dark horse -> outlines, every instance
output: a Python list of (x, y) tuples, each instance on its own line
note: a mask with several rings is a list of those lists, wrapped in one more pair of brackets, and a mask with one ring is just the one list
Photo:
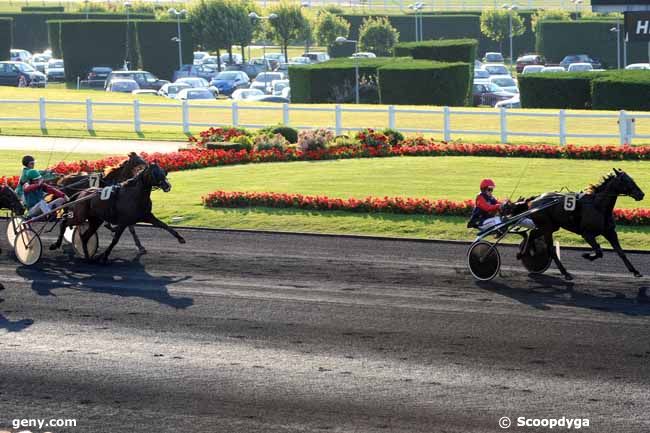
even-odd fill
[(97, 189), (89, 189), (79, 195), (79, 199), (92, 195), (92, 197), (75, 205), (73, 209), (72, 225), (79, 225), (88, 220), (89, 228), (81, 235), (85, 257), (89, 259), (87, 243), (103, 222), (107, 222), (116, 227), (111, 244), (107, 248), (98, 258), (99, 261), (106, 262), (112, 250), (119, 240), (124, 230), (128, 227), (140, 222), (148, 223), (156, 227), (164, 229), (174, 236), (181, 243), (185, 243), (184, 238), (152, 214), (152, 202), (150, 196), (153, 188), (160, 188), (165, 192), (171, 191), (171, 184), (167, 181), (165, 171), (153, 162), (133, 178), (117, 186), (108, 200), (102, 200)]
[[(126, 160), (116, 167), (111, 167), (106, 169), (101, 180), (100, 186), (105, 186), (114, 185), (127, 180), (133, 177), (147, 166), (147, 162), (134, 152), (131, 152)], [(89, 188), (89, 175), (85, 173), (65, 175), (57, 180), (56, 185), (61, 190), (70, 197)], [(61, 246), (67, 224), (64, 219), (61, 224), (59, 235), (56, 242), (50, 246), (51, 251), (57, 249)], [(133, 226), (129, 226), (128, 228), (139, 251), (142, 255), (147, 252), (141, 243), (137, 235)]]
[(642, 276), (630, 262), (621, 247), (616, 230), (613, 212), (618, 196), (627, 195), (640, 202), (644, 197), (644, 193), (629, 175), (622, 170), (614, 169), (612, 173), (604, 177), (600, 183), (591, 186), (579, 194), (574, 211), (565, 210), (564, 198), (568, 195), (560, 193), (547, 193), (515, 203), (509, 213), (518, 214), (530, 208), (539, 207), (555, 200), (560, 200), (557, 204), (533, 213), (531, 218), (537, 227), (530, 234), (531, 239), (542, 236), (557, 267), (568, 281), (573, 278), (560, 261), (553, 246), (553, 233), (561, 228), (580, 235), (593, 248), (592, 252), (583, 254), (583, 258), (593, 261), (603, 256), (602, 250), (595, 237), (602, 235), (606, 238), (623, 261), (629, 271), (636, 277)]
[(13, 189), (6, 185), (2, 185), (4, 186), (0, 186), (0, 209), (7, 209), (11, 210), (14, 214), (19, 216), (24, 214), (25, 209), (21, 201)]

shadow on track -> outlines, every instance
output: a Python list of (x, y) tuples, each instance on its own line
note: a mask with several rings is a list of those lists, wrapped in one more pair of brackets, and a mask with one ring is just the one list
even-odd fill
[(637, 296), (631, 297), (619, 290), (609, 289), (600, 289), (601, 296), (574, 290), (574, 283), (561, 278), (550, 275), (536, 275), (530, 274), (528, 278), (528, 288), (512, 287), (499, 281), (476, 282), (477, 286), (485, 290), (507, 297), (536, 309), (545, 310), (550, 310), (553, 305), (582, 308), (632, 316), (650, 316), (650, 299), (647, 293), (648, 288), (644, 286), (639, 287)]
[[(31, 319), (24, 319), (16, 321), (12, 321), (6, 318), (4, 315), (0, 313), (0, 330), (5, 330), (9, 332), (19, 332), (24, 330), (33, 324), (35, 322)], [(0, 291), (4, 290), (4, 286), (0, 283)], [(4, 302), (4, 298), (0, 298), (0, 303)]]
[(184, 309), (194, 305), (193, 297), (175, 297), (169, 294), (168, 286), (190, 279), (191, 276), (178, 277), (154, 276), (147, 272), (138, 255), (131, 261), (116, 259), (109, 266), (84, 263), (81, 267), (80, 261), (75, 259), (64, 262), (60, 260), (43, 259), (36, 265), (30, 267), (20, 266), (16, 271), (18, 275), (31, 282), (32, 290), (40, 296), (56, 296), (54, 289), (67, 288), (124, 297), (135, 297), (153, 301), (178, 309)]

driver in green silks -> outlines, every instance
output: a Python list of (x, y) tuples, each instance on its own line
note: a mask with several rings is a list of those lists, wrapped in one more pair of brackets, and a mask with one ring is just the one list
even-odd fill
[[(28, 219), (51, 211), (63, 205), (69, 198), (61, 191), (45, 183), (41, 172), (35, 169), (35, 161), (32, 156), (26, 155), (22, 159), (23, 168), (16, 191), (22, 198), (28, 210)], [(49, 203), (44, 199), (47, 195), (51, 195), (55, 198)]]

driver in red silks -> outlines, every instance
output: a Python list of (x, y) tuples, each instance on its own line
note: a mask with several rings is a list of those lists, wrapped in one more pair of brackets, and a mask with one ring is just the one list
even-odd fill
[[(501, 223), (502, 219), (498, 214), (501, 208), (507, 202), (501, 202), (492, 195), (495, 188), (495, 182), (491, 179), (483, 179), (480, 184), (480, 192), (476, 197), (474, 210), (470, 219), (470, 225), (476, 227), (482, 231), (490, 227)], [(533, 221), (527, 218), (523, 218), (517, 225), (529, 228), (535, 228)]]

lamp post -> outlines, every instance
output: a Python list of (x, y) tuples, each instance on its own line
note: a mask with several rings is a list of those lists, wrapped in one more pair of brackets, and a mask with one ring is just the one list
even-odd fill
[(84, 0), (85, 5), (86, 19), (87, 21), (89, 18), (89, 0)]
[[(250, 12), (248, 15), (249, 19), (253, 20), (254, 21), (265, 19), (269, 20), (273, 20), (277, 18), (277, 14), (273, 13), (272, 13), (267, 16), (261, 16), (259, 15), (255, 12)], [(263, 44), (263, 56), (265, 71), (268, 71), (268, 65), (266, 57), (266, 39), (264, 39)], [(249, 57), (250, 59), (250, 54)]]
[(614, 27), (610, 28), (610, 32), (615, 32), (617, 36), (616, 41), (617, 39), (617, 69), (620, 69), (620, 25), (621, 24), (617, 23), (616, 27)]
[[(355, 56), (355, 98), (356, 104), (359, 104), (359, 60), (358, 56)], [(340, 36), (335, 39), (335, 43), (341, 44), (346, 43), (350, 43), (354, 44), (354, 52), (356, 53), (358, 50), (358, 40), (350, 40), (345, 37)]]
[(515, 4), (510, 5), (504, 4), (503, 3), (502, 8), (507, 10), (509, 13), (509, 32), (510, 54), (510, 66), (512, 70), (513, 62), (513, 39), (512, 16), (514, 10), (515, 12), (518, 8), (519, 7)]
[(132, 6), (130, 2), (126, 1), (123, 5), (125, 9), (127, 17), (126, 40), (126, 50), (124, 64), (124, 70), (129, 70), (129, 64), (130, 42), (130, 10)]
[(583, 3), (583, 0), (571, 0), (572, 4), (573, 2), (575, 6), (575, 16), (576, 22), (579, 18), (578, 11), (579, 5)]
[(182, 41), (181, 34), (180, 19), (187, 14), (187, 10), (183, 9), (179, 11), (175, 8), (171, 8), (167, 11), (171, 17), (175, 17), (177, 21), (177, 37), (171, 39), (178, 43), (179, 70), (182, 70)]
[(421, 12), (424, 4), (420, 2), (411, 4), (407, 7), (414, 11), (415, 25), (415, 41), (423, 41), (422, 20), (422, 14)]

